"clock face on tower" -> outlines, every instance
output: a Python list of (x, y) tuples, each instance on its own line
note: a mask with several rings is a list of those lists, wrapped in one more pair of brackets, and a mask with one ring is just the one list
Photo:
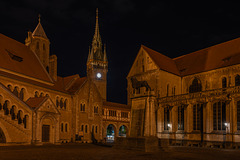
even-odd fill
[(96, 75), (98, 79), (99, 77), (99, 80), (102, 76), (102, 74), (101, 73), (97, 73)]

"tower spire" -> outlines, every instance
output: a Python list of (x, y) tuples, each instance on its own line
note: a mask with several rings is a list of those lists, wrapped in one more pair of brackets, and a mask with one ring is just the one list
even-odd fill
[(95, 29), (95, 33), (93, 39), (93, 41), (96, 40), (100, 42), (101, 42), (101, 40), (99, 28), (98, 14), (98, 7), (96, 10), (96, 20)]
[(38, 14), (38, 18), (39, 24), (41, 21), (41, 16), (42, 15)]

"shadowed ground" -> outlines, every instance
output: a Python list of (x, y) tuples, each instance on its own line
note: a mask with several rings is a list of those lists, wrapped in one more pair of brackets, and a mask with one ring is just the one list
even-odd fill
[(25, 160), (37, 160), (41, 159), (48, 160), (68, 160), (83, 159), (90, 160), (94, 159), (99, 160), (115, 160), (126, 159), (124, 160), (133, 159), (141, 160), (150, 159), (157, 159), (162, 160), (160, 159), (175, 160), (190, 160), (194, 159), (201, 160), (199, 159), (209, 160), (213, 159), (220, 160), (228, 159), (235, 160), (240, 159), (240, 150), (209, 149), (201, 148), (179, 147), (169, 147), (168, 149), (160, 150), (155, 153), (147, 153), (140, 151), (127, 150), (117, 149), (110, 147), (101, 146), (90, 144), (68, 144), (64, 145), (57, 145), (59, 146), (54, 145), (34, 146), (16, 146), (0, 147), (0, 160), (20, 160), (18, 159)]

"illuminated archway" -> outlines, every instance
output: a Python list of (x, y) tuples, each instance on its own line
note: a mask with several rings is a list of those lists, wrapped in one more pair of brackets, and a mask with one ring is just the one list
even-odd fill
[(107, 143), (111, 143), (114, 142), (116, 134), (116, 129), (114, 125), (113, 124), (109, 124), (107, 127), (107, 132), (106, 141)]
[(127, 131), (128, 133), (127, 127), (125, 125), (121, 125), (119, 129), (119, 137), (126, 137), (127, 135)]

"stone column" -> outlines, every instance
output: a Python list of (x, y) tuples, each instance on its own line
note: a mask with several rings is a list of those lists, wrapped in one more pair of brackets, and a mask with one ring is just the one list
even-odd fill
[(144, 130), (144, 136), (156, 136), (156, 127), (155, 110), (155, 96), (148, 96), (146, 99), (145, 117)]

